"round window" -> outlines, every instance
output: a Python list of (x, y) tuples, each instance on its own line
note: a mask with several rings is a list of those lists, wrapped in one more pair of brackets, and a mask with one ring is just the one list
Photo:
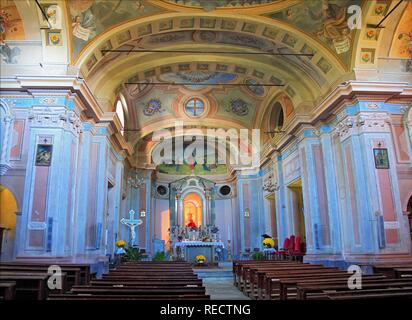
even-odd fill
[(162, 196), (167, 194), (167, 188), (165, 186), (161, 185), (160, 184), (157, 188), (157, 191), (159, 195), (163, 195)]
[(198, 117), (202, 116), (205, 112), (205, 110), (206, 110), (204, 101), (199, 98), (191, 98), (191, 99), (187, 101), (184, 108), (185, 108), (185, 112), (188, 116), (193, 117)]
[(220, 191), (220, 193), (224, 196), (226, 196), (230, 194), (231, 190), (230, 186), (226, 185), (225, 185), (221, 187), (219, 191)]

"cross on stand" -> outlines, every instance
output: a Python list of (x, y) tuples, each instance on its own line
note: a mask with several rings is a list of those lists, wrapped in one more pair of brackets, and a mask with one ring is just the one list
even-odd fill
[(144, 222), (140, 219), (135, 219), (135, 212), (134, 210), (130, 210), (129, 213), (129, 219), (122, 218), (120, 221), (120, 222), (130, 228), (131, 232), (131, 243), (133, 247), (134, 243), (136, 236), (135, 228), (143, 223)]

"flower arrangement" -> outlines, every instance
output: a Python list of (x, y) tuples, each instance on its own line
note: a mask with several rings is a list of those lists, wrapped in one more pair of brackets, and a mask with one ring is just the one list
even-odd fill
[(265, 238), (262, 242), (263, 246), (266, 248), (274, 248), (275, 244), (274, 240), (271, 238)]
[(115, 245), (120, 248), (124, 248), (126, 246), (126, 242), (123, 240), (120, 240), (116, 241)]
[(206, 259), (205, 256), (201, 255), (197, 255), (199, 256), (196, 256), (195, 261), (196, 259), (196, 263), (201, 264), (205, 263)]

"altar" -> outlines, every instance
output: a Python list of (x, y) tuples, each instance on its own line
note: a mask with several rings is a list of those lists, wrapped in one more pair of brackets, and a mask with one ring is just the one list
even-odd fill
[(191, 263), (196, 263), (196, 256), (203, 255), (206, 259), (206, 263), (217, 263), (219, 254), (223, 251), (224, 246), (223, 242), (215, 241), (216, 242), (192, 241), (183, 241), (179, 242), (174, 242), (174, 252), (179, 253), (180, 258), (185, 260)]

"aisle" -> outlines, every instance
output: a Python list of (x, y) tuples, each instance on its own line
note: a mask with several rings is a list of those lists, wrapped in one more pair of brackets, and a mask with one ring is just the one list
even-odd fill
[(207, 269), (194, 269), (194, 272), (203, 280), (203, 284), (206, 289), (206, 294), (210, 295), (211, 300), (251, 300), (247, 297), (241, 292), (233, 285), (232, 267), (219, 267), (219, 268)]

